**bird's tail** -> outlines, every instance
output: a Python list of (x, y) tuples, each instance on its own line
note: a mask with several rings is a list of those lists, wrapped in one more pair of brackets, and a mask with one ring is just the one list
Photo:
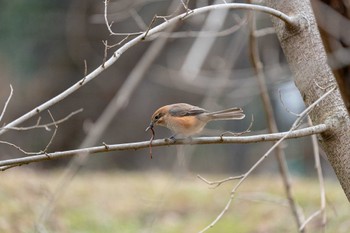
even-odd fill
[(210, 120), (239, 120), (244, 118), (245, 116), (242, 109), (240, 108), (234, 107), (236, 108), (231, 108), (219, 111), (208, 113), (206, 113)]

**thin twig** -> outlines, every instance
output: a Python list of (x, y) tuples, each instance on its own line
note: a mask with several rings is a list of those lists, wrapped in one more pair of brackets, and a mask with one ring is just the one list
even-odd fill
[(188, 8), (188, 6), (189, 0), (187, 0), (186, 4), (183, 0), (180, 0), (183, 6), (186, 11), (187, 12), (191, 10), (191, 9)]
[(104, 48), (104, 53), (103, 62), (101, 66), (103, 68), (105, 68), (105, 63), (107, 59), (108, 51), (109, 47), (108, 45), (108, 41), (106, 40), (104, 41), (103, 39), (102, 43), (103, 43), (105, 47)]
[(218, 32), (210, 31), (185, 31), (168, 33), (162, 32), (156, 35), (153, 36), (157, 36), (164, 37), (175, 39), (183, 38), (196, 37), (216, 37), (216, 38), (230, 35), (234, 33), (238, 30), (244, 25), (245, 25), (247, 21), (246, 17), (241, 20), (235, 25), (231, 27)]
[(9, 142), (1, 140), (0, 143), (1, 144), (3, 144), (13, 147), (22, 153), (26, 155), (37, 155), (41, 154), (41, 151), (37, 152), (30, 152), (26, 151), (19, 146), (16, 145), (16, 144)]
[(85, 58), (84, 61), (84, 78), (80, 81), (80, 85), (84, 85), (83, 84), (87, 75), (87, 62)]
[(124, 36), (139, 35), (143, 33), (144, 32), (135, 32), (119, 33), (113, 32), (113, 29), (112, 31), (111, 27), (113, 23), (114, 22), (109, 23), (108, 20), (108, 6), (109, 0), (105, 0), (104, 3), (105, 8), (104, 9), (104, 15), (105, 23), (109, 32), (110, 32), (110, 35), (120, 36)]
[(280, 89), (278, 90), (279, 96), (280, 101), (286, 112), (291, 113), (289, 114), (296, 116), (296, 117), (300, 116), (298, 114), (293, 112), (286, 106), (282, 97), (281, 91)]
[(199, 175), (196, 176), (207, 184), (213, 186), (210, 188), (215, 188), (219, 186), (223, 183), (233, 180), (241, 179), (245, 176), (243, 175), (235, 176), (226, 178), (221, 180), (215, 181), (210, 181)]
[(53, 133), (50, 139), (50, 140), (43, 151), (42, 152), (42, 153), (46, 153), (49, 147), (53, 141), (56, 135), (58, 128), (58, 126), (55, 121), (50, 111), (48, 109), (48, 114), (49, 114), (52, 120), (52, 124), (53, 123), (55, 128)]
[(79, 109), (73, 112), (72, 112), (65, 117), (57, 121), (46, 124), (40, 124), (41, 117), (39, 117), (35, 125), (31, 126), (23, 127), (11, 127), (5, 126), (1, 128), (0, 129), (13, 130), (21, 131), (25, 131), (34, 129), (43, 128), (47, 129), (48, 127), (60, 124), (66, 121), (72, 117), (73, 116), (83, 111), (83, 109)]
[(267, 28), (259, 29), (254, 32), (254, 36), (258, 38), (258, 37), (262, 37), (268, 35), (277, 33), (275, 32), (275, 28), (271, 27)]
[(222, 137), (226, 135), (238, 136), (251, 132), (251, 129), (253, 125), (254, 121), (254, 116), (252, 115), (250, 124), (247, 129), (241, 132), (236, 132), (226, 131), (221, 134), (221, 138)]
[[(0, 141), (0, 144), (4, 144), (13, 147), (22, 153), (26, 155), (36, 155), (45, 154), (47, 150), (51, 144), (56, 135), (58, 127), (54, 120), (50, 111), (48, 111), (49, 114), (52, 120), (52, 123), (50, 123), (55, 125), (55, 129), (50, 139), (50, 140), (46, 146), (45, 146), (44, 150), (42, 150), (35, 152), (31, 152), (23, 150), (20, 146), (18, 146), (15, 144), (10, 142), (4, 141)], [(48, 127), (47, 125), (46, 127)]]
[(143, 37), (142, 40), (145, 40), (154, 23), (157, 18), (157, 15), (154, 15), (148, 27), (147, 28), (146, 32), (145, 32)]
[[(15, 148), (16, 149), (22, 153), (26, 155), (37, 155), (46, 154), (47, 151), (49, 147), (53, 141), (54, 138), (57, 132), (58, 128), (58, 126), (55, 121), (50, 111), (48, 109), (48, 114), (49, 114), (52, 120), (52, 124), (51, 122), (50, 125), (53, 124), (55, 127), (55, 129), (48, 143), (45, 147), (44, 150), (41, 150), (37, 152), (30, 152), (26, 151), (19, 146), (16, 145), (16, 144), (5, 141), (0, 141), (0, 144), (5, 144)], [(48, 128), (49, 123), (44, 127), (47, 128)]]
[(301, 225), (299, 229), (299, 231), (303, 231), (308, 223), (313, 219), (318, 216), (318, 215), (322, 213), (322, 212), (321, 208), (320, 210), (318, 210), (308, 217)]
[[(326, 209), (326, 197), (324, 181), (321, 164), (319, 152), (319, 148), (316, 135), (311, 135), (312, 144), (314, 156), (315, 163), (315, 167), (317, 171), (317, 176), (319, 181), (320, 195), (320, 201), (321, 199), (320, 205), (320, 209), (318, 210), (307, 219), (304, 222), (300, 227), (299, 230), (301, 230), (305, 228), (305, 227), (312, 219), (320, 214), (322, 218), (321, 225), (323, 232), (325, 231), (326, 221), (327, 221), (325, 207)], [(313, 125), (310, 117), (308, 117), (308, 125), (311, 126)]]
[(7, 99), (7, 101), (6, 101), (1, 114), (0, 117), (0, 123), (6, 111), (8, 105), (11, 99), (13, 94), (13, 89), (11, 84), (10, 86), (10, 93)]

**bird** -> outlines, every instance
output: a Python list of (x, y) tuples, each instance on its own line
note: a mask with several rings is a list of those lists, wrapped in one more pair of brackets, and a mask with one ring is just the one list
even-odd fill
[(198, 134), (203, 130), (207, 123), (211, 121), (222, 120), (242, 120), (245, 116), (242, 109), (237, 107), (230, 108), (220, 111), (210, 112), (204, 109), (197, 106), (192, 105), (185, 103), (176, 103), (174, 104), (166, 105), (161, 107), (154, 112), (151, 118), (151, 122), (145, 131), (151, 130), (153, 131), (154, 126), (161, 126), (166, 127), (171, 130), (175, 134), (170, 137), (170, 139), (175, 139), (176, 136), (190, 137), (194, 135)]

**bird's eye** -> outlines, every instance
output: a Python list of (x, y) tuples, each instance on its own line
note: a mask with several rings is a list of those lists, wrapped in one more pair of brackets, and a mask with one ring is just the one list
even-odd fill
[(158, 120), (160, 117), (160, 115), (156, 115), (155, 118), (155, 120)]

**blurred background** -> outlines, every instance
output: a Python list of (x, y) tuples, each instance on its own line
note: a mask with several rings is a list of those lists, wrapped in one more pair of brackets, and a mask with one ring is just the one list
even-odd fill
[[(253, 115), (254, 119), (250, 135), (267, 133), (267, 124), (256, 76), (250, 60), (248, 19), (247, 12), (239, 10), (223, 10), (196, 16), (179, 23), (172, 29), (174, 33), (161, 33), (157, 39), (140, 43), (125, 52), (118, 61), (96, 78), (67, 98), (49, 109), (56, 120), (64, 117), (74, 111), (83, 108), (81, 112), (60, 125), (49, 151), (61, 151), (80, 147), (91, 129), (113, 98), (122, 99), (121, 91), (125, 82), (138, 76), (135, 86), (126, 92), (128, 97), (114, 116), (112, 121), (93, 145), (145, 141), (152, 136), (144, 130), (148, 126), (152, 113), (159, 107), (169, 103), (186, 102), (213, 111), (237, 106), (243, 108), (247, 116), (244, 120), (236, 122), (214, 122), (209, 124), (203, 135), (218, 135), (226, 131), (239, 132), (248, 129)], [(88, 74), (103, 63), (105, 50), (102, 41), (107, 40), (109, 45), (115, 45), (126, 36), (111, 36), (105, 24), (103, 1), (68, 1), (19, 0), (15, 1), (0, 1), (0, 102), (2, 107), (10, 93), (10, 83), (15, 91), (1, 124), (8, 123), (63, 91), (84, 77), (85, 59)], [(82, 169), (98, 171), (161, 171), (184, 175), (200, 173), (225, 174), (239, 174), (247, 170), (270, 147), (271, 143), (253, 144), (211, 145), (153, 148), (153, 160), (149, 159), (149, 150), (114, 152), (89, 156)], [(264, 67), (267, 85), (279, 131), (287, 131), (296, 118), (291, 112), (300, 113), (304, 108), (303, 102), (292, 80), (291, 75), (275, 34), (267, 29), (267, 34), (258, 38), (259, 51)], [(339, 28), (340, 21), (348, 24), (349, 6), (346, 1), (315, 1), (313, 3), (318, 20), (332, 14), (332, 21), (323, 20), (319, 25), (334, 67), (346, 90), (349, 84), (348, 60), (349, 30)], [(164, 16), (185, 11), (180, 1), (161, 0), (141, 1), (120, 0), (109, 2), (108, 19), (114, 32), (123, 33), (145, 31), (155, 15)], [(312, 177), (316, 175), (310, 137), (286, 141), (284, 145), (288, 166), (293, 174)], [(53, 132), (43, 129), (36, 129), (28, 131), (10, 131), (1, 136), (1, 140), (13, 143), (28, 151), (41, 151), (48, 143)], [(26, 165), (25, 168), (46, 171), (53, 168), (65, 168), (71, 158), (66, 158)], [(274, 156), (272, 156), (258, 168), (258, 173), (274, 174), (279, 170)], [(0, 159), (24, 157), (16, 148), (0, 144)], [(256, 18), (257, 30), (271, 27), (269, 16), (257, 13)], [(191, 9), (223, 2), (219, 1), (188, 1)], [(322, 164), (327, 178), (334, 178), (333, 171), (323, 155)], [(172, 132), (164, 128), (156, 128), (156, 138), (170, 137)], [(52, 121), (46, 111), (40, 114), (43, 123)], [(135, 70), (146, 58), (151, 62), (142, 69)], [(20, 126), (34, 125), (39, 118), (35, 117)], [(120, 46), (116, 45), (107, 52), (109, 58)], [(163, 18), (157, 18), (152, 26), (165, 22)]]
[[(219, 135), (225, 131), (241, 132), (247, 129), (253, 115), (254, 119), (252, 134), (267, 133), (265, 115), (255, 74), (251, 64), (248, 46), (249, 34), (246, 11), (234, 11), (220, 11), (197, 16), (176, 25), (174, 36), (180, 38), (168, 38), (165, 44), (159, 48), (158, 54), (147, 68), (142, 70), (142, 75), (134, 89), (128, 91), (129, 98), (114, 117), (95, 145), (141, 141), (148, 140), (150, 136), (149, 132), (144, 132), (152, 114), (158, 107), (171, 103), (184, 102), (200, 106), (212, 111), (237, 106), (242, 107), (247, 116), (242, 122), (215, 122), (209, 124), (205, 135)], [(45, 2), (37, 0), (1, 3), (1, 12), (0, 62), (1, 70), (1, 101), (5, 101), (9, 93), (9, 84), (14, 87), (14, 95), (2, 122), (9, 122), (63, 91), (84, 77), (84, 60), (86, 60), (88, 73), (101, 64), (104, 58), (104, 49), (103, 40), (107, 40), (111, 46), (122, 40), (125, 36), (110, 36), (104, 20), (104, 3), (99, 1), (55, 1)], [(152, 43), (160, 43), (156, 40), (149, 42), (143, 42), (126, 51), (119, 60), (98, 77), (70, 96), (50, 109), (55, 119), (59, 119), (80, 108), (85, 110), (60, 125), (49, 151), (66, 150), (79, 147), (84, 140), (91, 125), (96, 121), (127, 79), (132, 79), (132, 71), (146, 54)], [(299, 113), (304, 107), (298, 91), (294, 86), (291, 75), (274, 33), (259, 38), (260, 54), (266, 75), (268, 88), (273, 103), (279, 131), (286, 131), (290, 126), (296, 117), (287, 111)], [(200, 171), (241, 172), (247, 169), (272, 143), (261, 143), (252, 145), (208, 145), (185, 147), (185, 155), (180, 164), (191, 170)], [(181, 7), (181, 1), (111, 1), (108, 11), (108, 18), (112, 25), (113, 32), (136, 32), (146, 30), (154, 15), (169, 15)], [(106, 153), (90, 157), (86, 167), (99, 169), (116, 168), (129, 170), (150, 169), (169, 169), (178, 160), (176, 147), (154, 148), (154, 160), (149, 160), (148, 151), (144, 150)], [(301, 174), (315, 173), (310, 138), (297, 139), (285, 142), (287, 159), (292, 171)], [(11, 131), (5, 134), (3, 140), (12, 142), (27, 151), (40, 151), (46, 146), (53, 132), (38, 129), (24, 132)], [(1, 145), (1, 159), (23, 156), (17, 150), (8, 146)], [(29, 165), (42, 168), (65, 165), (69, 158)], [(257, 13), (257, 28), (262, 29), (270, 27), (269, 17)], [(273, 158), (262, 165), (261, 171), (273, 172), (277, 168)], [(162, 128), (156, 128), (156, 138), (170, 137), (171, 132)], [(190, 8), (201, 7), (214, 2), (190, 1)], [(46, 111), (40, 115), (43, 123), (52, 121)], [(36, 117), (21, 126), (33, 125), (37, 121)], [(109, 57), (118, 47), (114, 47), (107, 52)], [(163, 23), (164, 19), (157, 19), (153, 25)], [(199, 36), (197, 32), (203, 30), (203, 34)]]

